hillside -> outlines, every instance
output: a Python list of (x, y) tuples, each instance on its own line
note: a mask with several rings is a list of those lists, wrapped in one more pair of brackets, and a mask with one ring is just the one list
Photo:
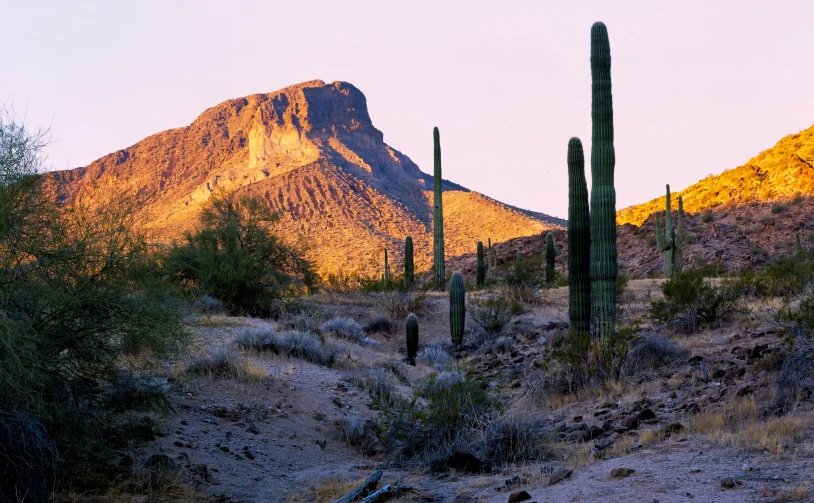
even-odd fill
[[(727, 171), (717, 176), (710, 176), (680, 192), (672, 192), (675, 198), (682, 194), (685, 210), (692, 213), (698, 213), (708, 209), (722, 210), (727, 207), (747, 203), (767, 203), (787, 201), (795, 198), (798, 194), (804, 197), (814, 195), (814, 125), (800, 133), (784, 137), (773, 147), (761, 153), (742, 166)], [(622, 209), (617, 214), (617, 221), (620, 225), (628, 223), (639, 226), (655, 211), (663, 211), (666, 197), (662, 196), (642, 204)], [(664, 179), (665, 183), (669, 183), (669, 179)]]
[[(383, 133), (372, 125), (364, 94), (351, 84), (342, 82), (325, 83), (317, 80), (295, 85), (275, 92), (229, 100), (205, 111), (188, 126), (161, 132), (77, 169), (51, 173), (58, 199), (67, 203), (76, 201), (90, 185), (129, 188), (137, 194), (139, 214), (150, 222), (149, 226), (160, 241), (169, 241), (196, 227), (201, 207), (218, 188), (262, 196), (281, 217), (277, 230), (288, 242), (304, 243), (322, 274), (342, 272), (348, 274), (378, 271), (378, 255), (386, 245), (398, 268), (405, 235), (414, 236), (417, 269), (427, 269), (431, 265), (432, 179), (405, 155), (384, 143)], [(562, 220), (514, 208), (444, 180), (446, 251), (450, 257), (472, 250), (477, 239), (502, 241), (519, 236), (539, 234), (545, 228), (563, 226)], [(428, 131), (428, 150), (432, 145)]]

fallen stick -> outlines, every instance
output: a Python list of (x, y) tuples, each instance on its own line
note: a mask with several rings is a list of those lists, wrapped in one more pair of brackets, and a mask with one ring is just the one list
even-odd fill
[(377, 469), (362, 485), (344, 496), (332, 502), (333, 503), (351, 503), (361, 499), (369, 495), (377, 486), (383, 474), (382, 469)]
[(410, 486), (405, 486), (401, 484), (401, 479), (394, 486), (389, 484), (370, 494), (361, 501), (361, 503), (379, 503), (408, 492), (414, 492), (414, 489)]

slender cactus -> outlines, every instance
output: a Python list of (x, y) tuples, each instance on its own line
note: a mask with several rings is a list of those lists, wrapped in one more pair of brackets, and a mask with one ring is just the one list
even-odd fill
[(407, 236), (405, 240), (405, 249), (404, 272), (404, 284), (405, 288), (411, 288), (414, 284), (414, 267), (413, 244), (411, 236)]
[(553, 235), (549, 232), (546, 237), (546, 283), (550, 286), (555, 282), (555, 267), (556, 251), (554, 245)]
[(465, 284), (463, 276), (460, 272), (454, 272), (451, 278), (449, 287), (450, 303), (450, 319), (451, 339), (453, 344), (458, 347), (462, 344), (465, 324)]
[(408, 362), (415, 367), (415, 360), (418, 350), (419, 332), (418, 319), (416, 315), (410, 312), (406, 319), (406, 340), (407, 356)]
[(444, 246), (443, 218), (442, 189), (441, 157), (440, 136), (439, 129), (435, 127), (433, 132), (434, 142), (434, 244), (434, 258), (435, 290), (444, 292), (446, 280)]
[(675, 266), (675, 258), (676, 244), (673, 236), (675, 235), (673, 230), (671, 216), (671, 196), (669, 184), (666, 187), (666, 200), (665, 227), (662, 235), (658, 215), (656, 215), (656, 228), (657, 248), (663, 253), (664, 263), (663, 267), (665, 278), (670, 278), (674, 276)]
[(797, 233), (796, 234), (796, 254), (797, 258), (801, 258), (803, 256), (803, 252), (801, 244), (800, 236), (799, 232)]
[(593, 335), (604, 342), (615, 335), (617, 263), (616, 222), (616, 197), (614, 185), (615, 152), (613, 142), (614, 137), (611, 83), (611, 58), (607, 28), (602, 22), (596, 22), (591, 29), (592, 116), (592, 153), (591, 157), (592, 185), (590, 218), (591, 222), (591, 264)]
[(494, 267), (492, 261), (492, 249), (491, 238), (488, 238), (488, 247), (486, 251), (487, 256), (486, 259), (488, 268), (487, 269), (487, 273), (489, 277), (493, 277), (495, 272)]
[(584, 156), (582, 144), (579, 138), (574, 137), (569, 140), (567, 158), (569, 181), (568, 247), (569, 313), (571, 328), (575, 333), (590, 334), (591, 315), (590, 240), (590, 218), (588, 200), (588, 192), (584, 168)]
[(388, 261), (388, 253), (386, 248), (384, 248), (384, 265), (383, 282), (385, 286), (389, 286), (391, 280), (390, 269)]
[(678, 204), (677, 227), (674, 241), (675, 245), (674, 266), (675, 273), (681, 273), (683, 270), (683, 247), (685, 235), (683, 221), (684, 216), (682, 196), (678, 195)]
[(482, 242), (478, 240), (477, 245), (477, 258), (476, 281), (476, 285), (481, 286), (485, 283), (485, 278), (484, 247)]

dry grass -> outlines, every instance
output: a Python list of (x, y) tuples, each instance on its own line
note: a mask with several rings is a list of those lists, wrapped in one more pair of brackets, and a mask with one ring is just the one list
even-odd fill
[(761, 417), (760, 410), (754, 397), (727, 403), (720, 411), (696, 416), (687, 423), (687, 432), (706, 435), (713, 442), (722, 446), (736, 446), (752, 451), (756, 451), (779, 455), (793, 448), (798, 451), (802, 447), (810, 450), (812, 446), (802, 443), (808, 436), (808, 431), (814, 424), (814, 418), (797, 416), (772, 417), (765, 419)]
[(205, 355), (194, 359), (186, 366), (185, 371), (186, 375), (199, 376), (211, 379), (220, 377), (229, 378), (248, 383), (265, 381), (268, 377), (266, 371), (249, 360), (243, 355), (232, 348), (221, 347), (212, 349)]
[(329, 503), (343, 496), (363, 483), (366, 478), (362, 478), (355, 480), (349, 480), (342, 478), (334, 477), (313, 484), (304, 490), (299, 492), (288, 499), (288, 503)]
[(804, 486), (798, 486), (793, 488), (779, 491), (774, 500), (776, 502), (791, 502), (810, 501), (811, 494), (808, 488)]

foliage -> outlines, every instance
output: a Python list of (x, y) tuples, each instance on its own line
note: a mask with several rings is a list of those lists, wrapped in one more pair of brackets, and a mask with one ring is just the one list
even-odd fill
[(186, 233), (184, 241), (173, 245), (166, 258), (165, 269), (170, 279), (184, 285), (192, 293), (210, 295), (224, 302), (231, 314), (266, 315), (272, 314), (275, 301), (314, 289), (318, 279), (311, 263), (303, 257), (303, 252), (282, 242), (268, 227), (279, 219), (261, 198), (220, 191), (214, 194), (208, 206), (203, 209), (201, 216), (201, 227), (198, 231)]
[(329, 334), (339, 338), (350, 340), (359, 343), (364, 342), (367, 337), (365, 331), (359, 323), (350, 318), (338, 316), (323, 323), (320, 330), (325, 334)]
[(279, 334), (269, 327), (247, 327), (235, 340), (235, 345), (241, 348), (259, 351), (266, 351), (282, 355), (298, 358), (318, 364), (328, 366), (333, 365), (336, 359), (336, 353), (332, 347), (325, 345), (319, 336), (313, 333), (294, 330), (288, 330)]
[[(31, 499), (44, 500), (61, 469), (105, 461), (111, 445), (110, 437), (129, 442), (124, 418), (107, 410), (110, 396), (104, 389), (118, 383), (124, 362), (134, 363), (174, 352), (186, 341), (178, 302), (152, 273), (157, 268), (144, 239), (137, 231), (130, 197), (85, 186), (78, 200), (71, 207), (59, 208), (39, 175), (45, 138), (41, 132), (30, 132), (8, 111), (0, 114), (0, 482), (0, 494), (27, 494)], [(116, 403), (115, 409), (127, 408), (127, 403)]]
[(703, 328), (714, 327), (738, 314), (748, 311), (742, 300), (742, 290), (730, 282), (724, 282), (717, 286), (708, 281), (694, 271), (690, 270), (677, 274), (663, 283), (662, 288), (664, 299), (652, 301), (649, 314), (654, 323), (666, 327), (671, 327), (682, 333), (693, 333)]
[(405, 317), (411, 313), (419, 314), (425, 312), (428, 306), (427, 292), (420, 290), (408, 290), (404, 291), (396, 290), (392, 290), (375, 294), (373, 299), (376, 310), (384, 314), (392, 319), (400, 319)]
[(572, 393), (596, 384), (618, 379), (621, 375), (630, 350), (638, 339), (639, 325), (620, 325), (613, 336), (600, 339), (593, 337), (590, 334), (571, 330), (553, 351), (553, 360), (560, 367), (554, 372), (557, 386), (567, 393)]
[(777, 411), (789, 411), (801, 401), (807, 397), (814, 396), (814, 292), (810, 290), (800, 297), (798, 303), (791, 298), (786, 299), (784, 305), (778, 312), (776, 316), (776, 321), (783, 329), (788, 338), (789, 346), (789, 354), (783, 363), (776, 384), (777, 388), (774, 405)]
[(486, 332), (488, 338), (490, 339), (500, 334), (511, 321), (524, 312), (522, 305), (517, 302), (512, 302), (501, 296), (472, 300), (469, 307), (469, 315), (472, 320)]
[(426, 405), (422, 405), (416, 400), (397, 399), (383, 408), (379, 421), (374, 430), (374, 434), (379, 447), (387, 451), (401, 449), (403, 454), (411, 455), (434, 451), (442, 451), (452, 446), (464, 445), (473, 442), (487, 425), (493, 421), (500, 409), (500, 401), (472, 379), (461, 372), (452, 370), (434, 374), (418, 384), (417, 393), (426, 400)]

